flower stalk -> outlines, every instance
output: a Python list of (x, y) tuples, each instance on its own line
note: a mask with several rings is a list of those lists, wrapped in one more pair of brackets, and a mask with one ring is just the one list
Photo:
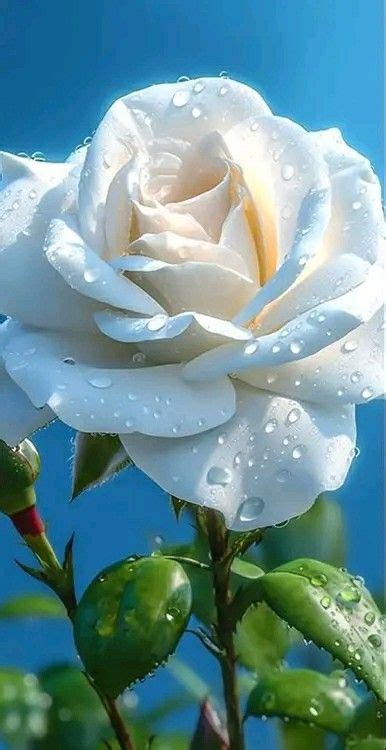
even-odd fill
[(206, 516), (206, 526), (210, 551), (212, 560), (213, 584), (217, 617), (216, 631), (219, 647), (223, 653), (219, 660), (221, 668), (224, 698), (226, 709), (230, 750), (244, 750), (245, 746), (242, 720), (239, 699), (236, 670), (236, 664), (237, 660), (234, 643), (234, 622), (232, 614), (232, 597), (230, 587), (231, 562), (232, 558), (229, 554), (229, 533), (220, 515), (213, 511), (207, 511)]

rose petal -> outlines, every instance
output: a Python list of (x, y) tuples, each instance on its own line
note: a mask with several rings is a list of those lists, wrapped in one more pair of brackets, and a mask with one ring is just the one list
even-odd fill
[[(131, 244), (129, 250), (131, 254), (142, 255), (165, 262), (174, 264), (189, 261), (193, 261), (214, 263), (247, 276), (250, 276), (248, 266), (240, 254), (228, 247), (200, 240), (186, 238), (172, 232), (161, 232), (156, 234), (145, 234)], [(118, 260), (115, 265), (120, 265)], [(255, 279), (256, 275), (249, 278)]]
[(84, 295), (103, 303), (140, 313), (152, 315), (163, 311), (159, 304), (138, 286), (128, 279), (123, 278), (107, 263), (89, 248), (85, 244), (79, 234), (76, 217), (68, 216), (64, 218), (56, 219), (51, 222), (47, 236), (45, 249), (47, 260), (63, 277), (72, 288)]
[(32, 325), (59, 329), (86, 330), (94, 327), (92, 315), (98, 308), (94, 303), (85, 300), (71, 289), (48, 264), (42, 250), (45, 234), (52, 217), (71, 207), (76, 199), (77, 181), (72, 164), (55, 164), (35, 161), (7, 154), (2, 154), (3, 188), (0, 194), (0, 215), (2, 219), (0, 226), (0, 313), (13, 316)]
[(51, 336), (33, 332), (13, 334), (4, 352), (5, 365), (10, 376), (26, 393), (36, 407), (47, 404), (63, 422), (80, 431), (110, 433), (136, 430), (147, 434), (168, 437), (182, 436), (203, 431), (226, 421), (234, 413), (235, 401), (233, 386), (227, 377), (210, 384), (192, 385), (185, 383), (181, 376), (181, 366), (142, 367), (135, 354), (131, 360), (133, 348), (110, 341), (100, 336), (89, 337), (85, 342), (80, 338), (68, 336)]
[(214, 347), (220, 346), (230, 340), (248, 340), (253, 336), (249, 331), (237, 327), (226, 321), (193, 312), (187, 312), (171, 317), (160, 315), (150, 318), (132, 318), (126, 315), (107, 310), (96, 314), (95, 319), (99, 328), (104, 334), (117, 341), (136, 343), (141, 351), (145, 353), (152, 364), (165, 364), (185, 361)]
[(384, 394), (385, 390), (384, 363), (384, 309), (381, 308), (370, 321), (335, 343), (310, 357), (272, 369), (256, 369), (244, 371), (238, 375), (240, 379), (256, 387), (270, 390), (291, 397), (323, 404), (365, 403)]
[(384, 284), (381, 266), (371, 266), (365, 282), (336, 300), (331, 300), (299, 316), (275, 332), (255, 339), (254, 347), (249, 343), (245, 346), (238, 343), (225, 345), (219, 349), (209, 351), (185, 365), (184, 374), (187, 379), (197, 381), (205, 380), (232, 372), (237, 372), (248, 369), (280, 365), (293, 361), (302, 360), (324, 349), (358, 327), (362, 323), (369, 321), (381, 305), (384, 297)]
[(213, 263), (193, 261), (171, 264), (145, 257), (130, 255), (115, 260), (113, 265), (128, 272), (135, 283), (144, 289), (162, 305), (169, 314), (175, 315), (181, 312), (194, 310), (210, 316), (229, 319), (255, 294), (256, 286), (250, 279), (241, 274)]
[(355, 436), (354, 408), (346, 407), (339, 410), (292, 401), (281, 397), (275, 397), (241, 384), (237, 386), (237, 408), (234, 417), (222, 426), (199, 435), (177, 440), (154, 439), (137, 434), (122, 434), (120, 439), (134, 462), (166, 491), (183, 499), (221, 511), (229, 528), (239, 531), (268, 526), (283, 522), (306, 511), (321, 491), (335, 489), (343, 483), (354, 454)]

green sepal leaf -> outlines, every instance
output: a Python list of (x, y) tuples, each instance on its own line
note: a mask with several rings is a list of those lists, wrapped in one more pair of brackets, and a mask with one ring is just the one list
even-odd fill
[(346, 750), (385, 750), (386, 743), (384, 739), (376, 738), (369, 738), (365, 739), (361, 739), (353, 742), (348, 739), (345, 746)]
[(354, 714), (358, 699), (355, 693), (347, 687), (346, 682), (342, 676), (336, 673), (328, 676), (310, 670), (298, 669), (279, 672), (274, 672), (265, 676), (252, 691), (249, 697), (247, 707), (247, 715), (279, 717), (299, 720), (339, 734), (345, 734), (348, 730)]
[(281, 667), (283, 659), (291, 644), (291, 636), (287, 624), (274, 613), (266, 604), (262, 603), (248, 610), (237, 627), (235, 638), (235, 646), (238, 660), (243, 666), (261, 676)]
[(128, 466), (133, 464), (122, 445), (117, 435), (95, 433), (91, 434), (78, 432), (75, 441), (75, 448), (73, 466), (73, 480), (72, 499), (76, 498), (84, 491), (99, 485), (116, 475), (120, 471)]
[(102, 690), (111, 697), (115, 697), (127, 687), (151, 673), (173, 653), (189, 619), (192, 599), (190, 582), (181, 565), (175, 561), (158, 556), (146, 558), (127, 558), (103, 570), (88, 587), (77, 608), (74, 619), (74, 636), (79, 653), (87, 670)]
[(4, 441), (0, 440), (0, 475), (1, 479), (0, 490), (0, 511), (7, 515), (11, 515), (35, 504), (36, 500), (34, 484), (39, 475), (41, 466), (39, 454), (32, 442), (26, 439), (15, 447), (8, 446)]
[(36, 594), (25, 594), (11, 598), (0, 605), (0, 619), (33, 618), (45, 618), (52, 619), (63, 618), (66, 614), (62, 603), (53, 597), (38, 593)]
[(313, 558), (340, 567), (344, 565), (345, 557), (345, 530), (344, 515), (340, 504), (326, 495), (320, 495), (310, 509), (306, 513), (291, 521), (283, 527), (272, 527), (265, 530), (261, 546), (266, 566), (269, 569), (279, 566), (289, 561), (300, 558)]
[(172, 495), (170, 498), (171, 505), (176, 519), (178, 522), (180, 518), (188, 504), (187, 502), (176, 497)]
[(111, 733), (111, 729), (99, 699), (82, 672), (73, 665), (61, 664), (47, 668), (40, 675), (40, 682), (45, 692), (51, 698), (51, 704), (49, 708), (47, 732), (44, 738), (34, 744), (34, 750), (53, 750), (53, 748), (63, 750), (94, 750), (98, 743), (104, 736), (109, 737)]
[(359, 741), (360, 739), (377, 738), (384, 738), (386, 727), (385, 721), (386, 715), (385, 705), (377, 701), (373, 695), (370, 695), (357, 706), (349, 731), (349, 738), (353, 741)]
[(15, 669), (1, 668), (0, 673), (0, 734), (11, 747), (22, 748), (25, 742), (43, 736), (46, 730), (47, 697), (42, 690), (35, 675), (23, 673)]
[(382, 701), (385, 690), (381, 622), (381, 615), (372, 597), (360, 580), (352, 577), (345, 571), (315, 560), (307, 559), (299, 559), (286, 564), (265, 575), (261, 580), (261, 584), (265, 600), (277, 614), (300, 631), (305, 637), (328, 651), (346, 666), (350, 667), (360, 680), (364, 680), (368, 686)]
[(229, 750), (229, 742), (226, 730), (222, 725), (221, 721), (217, 713), (208, 699), (201, 704), (198, 722), (192, 739), (189, 750), (201, 750), (205, 747), (205, 750)]

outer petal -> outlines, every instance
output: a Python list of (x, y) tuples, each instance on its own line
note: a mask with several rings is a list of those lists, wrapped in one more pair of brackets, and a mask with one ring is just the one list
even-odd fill
[(92, 303), (87, 302), (69, 288), (47, 262), (42, 250), (45, 235), (49, 222), (63, 210), (71, 207), (76, 196), (77, 183), (72, 164), (55, 164), (36, 162), (7, 154), (2, 154), (3, 188), (0, 194), (0, 215), (2, 219), (0, 226), (0, 313), (13, 316), (32, 325), (77, 330), (93, 327), (92, 314), (98, 307)]
[(10, 445), (15, 445), (38, 429), (46, 425), (56, 417), (49, 407), (35, 408), (22, 389), (19, 388), (16, 384), (9, 376), (0, 363), (0, 439), (5, 441)]
[(325, 404), (365, 403), (384, 394), (385, 390), (384, 357), (384, 311), (382, 307), (367, 324), (361, 326), (354, 332), (312, 356), (302, 360), (275, 368), (247, 370), (237, 375), (240, 379), (256, 387), (265, 389), (302, 400)]
[(138, 286), (128, 279), (124, 279), (107, 263), (85, 245), (77, 230), (78, 226), (76, 218), (69, 215), (62, 219), (56, 219), (51, 222), (46, 241), (46, 255), (49, 262), (63, 277), (72, 288), (84, 295), (102, 303), (144, 314), (152, 315), (162, 311), (160, 305)]
[(247, 330), (235, 326), (227, 321), (192, 312), (187, 312), (171, 317), (160, 315), (150, 318), (133, 318), (120, 313), (107, 310), (96, 314), (95, 319), (99, 328), (104, 334), (117, 341), (135, 343), (146, 355), (152, 364), (161, 364), (181, 362), (189, 360), (193, 357), (215, 347), (220, 346), (230, 340), (241, 340), (245, 341), (252, 338), (252, 334)]
[(141, 256), (125, 256), (114, 261), (114, 265), (128, 272), (131, 278), (161, 304), (168, 313), (175, 315), (181, 312), (194, 310), (210, 316), (228, 319), (232, 318), (242, 305), (254, 296), (257, 286), (246, 276), (213, 263), (192, 261), (173, 264), (166, 263)]
[(184, 382), (181, 376), (181, 366), (169, 365), (162, 367), (140, 367), (144, 356), (138, 363), (138, 353), (130, 363), (130, 346), (111, 342), (99, 336), (89, 337), (85, 342), (80, 338), (57, 335), (53, 337), (33, 332), (19, 334), (14, 334), (5, 349), (4, 357), (7, 370), (13, 379), (27, 394), (37, 408), (47, 403), (60, 419), (76, 429), (86, 432), (104, 432), (109, 433), (138, 430), (147, 434), (168, 437), (197, 433), (223, 423), (234, 413), (235, 397), (233, 386), (227, 377), (210, 384), (191, 385)]
[(137, 152), (146, 152), (148, 143), (155, 137), (185, 139), (192, 144), (212, 130), (224, 132), (237, 122), (249, 116), (257, 116), (269, 113), (269, 109), (257, 92), (241, 83), (214, 78), (195, 81), (157, 85), (128, 95), (116, 101), (109, 109), (98, 128), (88, 149), (79, 189), (79, 204), (82, 234), (88, 244), (101, 254), (106, 247), (105, 226), (105, 204), (110, 184), (120, 168)]
[(235, 416), (225, 425), (200, 435), (173, 441), (150, 438), (136, 434), (119, 436), (133, 461), (165, 490), (183, 499), (221, 511), (229, 528), (240, 531), (277, 524), (306, 511), (320, 492), (338, 488), (344, 481), (354, 453), (355, 437), (354, 407), (345, 407), (339, 411), (292, 401), (240, 385), (237, 388), (237, 408)]
[(384, 281), (381, 266), (372, 266), (369, 271), (367, 280), (351, 291), (336, 300), (329, 301), (289, 322), (286, 326), (270, 334), (256, 338), (254, 344), (248, 342), (244, 347), (238, 343), (226, 345), (218, 349), (205, 353), (185, 366), (185, 377), (190, 380), (201, 381), (227, 373), (269, 366), (282, 365), (292, 361), (302, 360), (324, 349), (371, 319), (382, 304), (384, 297)]
[(55, 416), (51, 410), (47, 407), (40, 409), (35, 408), (24, 392), (18, 387), (5, 370), (2, 355), (2, 351), (9, 339), (12, 329), (11, 321), (0, 324), (0, 439), (11, 445), (15, 445), (33, 432), (49, 423)]

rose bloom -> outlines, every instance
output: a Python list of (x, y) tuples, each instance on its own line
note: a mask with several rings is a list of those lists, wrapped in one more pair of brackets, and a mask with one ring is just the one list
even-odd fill
[(170, 494), (223, 512), (228, 527), (239, 530), (280, 523), (307, 510), (321, 491), (336, 489), (343, 483), (356, 449), (355, 406), (382, 394), (383, 218), (379, 183), (367, 159), (345, 144), (337, 129), (311, 133), (287, 119), (273, 115), (259, 93), (240, 83), (218, 77), (152, 86), (119, 99), (109, 109), (88, 146), (78, 149), (63, 163), (44, 163), (3, 153), (0, 217), (0, 313), (8, 318), (0, 327), (0, 437), (12, 444), (56, 418), (82, 432), (117, 433), (133, 462)]

